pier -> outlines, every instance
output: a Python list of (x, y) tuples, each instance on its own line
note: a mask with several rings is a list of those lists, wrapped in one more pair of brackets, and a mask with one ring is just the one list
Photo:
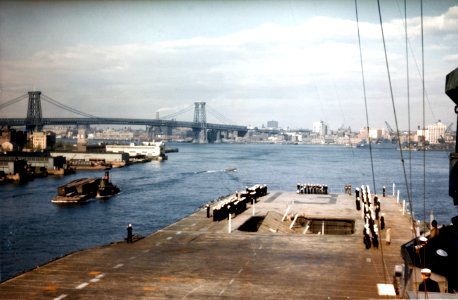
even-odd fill
[[(355, 207), (355, 196), (347, 194), (298, 194), (294, 192), (270, 191), (253, 204), (249, 204), (245, 211), (220, 221), (214, 221), (206, 208), (200, 209), (191, 215), (131, 244), (123, 241), (71, 254), (6, 281), (0, 285), (1, 299), (76, 299), (91, 298), (98, 299), (205, 298), (282, 299), (401, 298), (395, 295), (387, 295), (379, 289), (380, 284), (392, 284), (395, 278), (395, 267), (403, 263), (400, 253), (400, 246), (412, 238), (409, 215), (402, 213), (402, 207), (393, 196), (380, 197), (381, 210), (384, 214), (386, 227), (391, 229), (391, 242), (388, 246), (385, 242), (386, 229), (381, 231), (379, 248), (366, 249), (363, 240), (364, 221)], [(322, 221), (324, 232), (317, 233), (314, 229), (302, 230), (285, 218), (288, 207), (291, 215), (301, 213), (307, 218)], [(351, 224), (348, 230), (341, 234), (330, 232), (324, 221), (339, 220)], [(260, 227), (246, 225), (262, 219)]]

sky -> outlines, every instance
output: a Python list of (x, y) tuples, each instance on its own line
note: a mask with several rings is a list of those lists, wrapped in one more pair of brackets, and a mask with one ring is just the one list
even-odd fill
[[(458, 0), (423, 0), (423, 36), (421, 28), (421, 0), (407, 1), (407, 40), (405, 29), (404, 0), (380, 0), (381, 15), (387, 58), (386, 62), (377, 0), (357, 0), (359, 23), (356, 23), (355, 0), (277, 1), (5, 1), (0, 0), (0, 104), (37, 89), (49, 97), (83, 112), (100, 117), (143, 118), (156, 118), (156, 114), (166, 116), (193, 106), (195, 102), (206, 102), (207, 122), (261, 127), (271, 120), (276, 120), (282, 128), (312, 128), (313, 122), (324, 121), (334, 130), (343, 125), (357, 131), (368, 124), (373, 128), (386, 128), (385, 121), (393, 128), (404, 130), (441, 121), (447, 125), (457, 121), (453, 103), (444, 92), (445, 76), (458, 66)], [(26, 117), (27, 104), (26, 100), (0, 109), (0, 118)], [(43, 101), (43, 117), (81, 117)], [(175, 119), (193, 121), (193, 109)], [(358, 24), (361, 38), (361, 57), (358, 44)], [(422, 83), (423, 68), (425, 92)]]

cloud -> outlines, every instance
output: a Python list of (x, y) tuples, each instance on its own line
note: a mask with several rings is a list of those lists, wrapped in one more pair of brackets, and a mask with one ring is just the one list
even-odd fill
[(458, 54), (451, 54), (453, 55), (448, 55), (444, 57), (444, 60), (448, 62), (454, 63), (458, 63)]
[[(10, 90), (2, 95), (2, 100), (14, 91), (38, 85), (45, 94), (76, 108), (95, 115), (119, 117), (119, 111), (126, 117), (155, 117), (155, 112), (179, 110), (197, 101), (207, 101), (218, 111), (222, 110), (228, 117), (242, 124), (260, 125), (268, 119), (279, 118), (282, 124), (298, 127), (308, 127), (317, 118), (324, 120), (336, 120), (334, 126), (340, 126), (344, 119), (351, 120), (354, 113), (363, 114), (363, 97), (360, 61), (355, 20), (317, 16), (291, 25), (269, 22), (242, 30), (213, 37), (196, 35), (188, 38), (100, 45), (84, 43), (39, 50), (26, 57), (15, 59), (0, 58), (1, 78), (3, 87)], [(363, 61), (368, 98), (375, 109), (377, 123), (383, 126), (386, 115), (393, 114), (387, 109), (390, 98), (380, 28), (377, 20), (372, 23), (360, 22)], [(443, 53), (458, 48), (456, 40), (450, 39), (458, 30), (458, 5), (441, 15), (425, 18), (426, 33), (433, 34), (435, 42), (428, 48), (435, 61), (453, 62), (457, 60), (456, 53)], [(393, 19), (384, 23), (390, 69), (396, 96), (404, 93), (405, 74), (404, 25), (403, 20)], [(415, 17), (408, 20), (411, 43), (416, 45), (419, 32), (419, 18)], [(432, 66), (431, 76), (437, 76), (438, 84), (444, 72), (441, 66)], [(411, 88), (415, 94), (419, 84), (418, 77), (412, 76)], [(431, 92), (434, 102), (441, 92)]]

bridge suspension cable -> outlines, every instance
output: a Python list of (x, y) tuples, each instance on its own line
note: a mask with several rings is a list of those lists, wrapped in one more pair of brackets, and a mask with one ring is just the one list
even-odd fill
[(160, 117), (160, 119), (172, 119), (176, 117), (177, 116), (190, 111), (194, 108), (194, 104), (191, 105), (174, 113)]
[(28, 98), (28, 94), (24, 94), (20, 96), (13, 99), (9, 100), (4, 103), (0, 104), (0, 110), (1, 110), (6, 107), (16, 103), (20, 101), (26, 99), (24, 98)]
[(211, 115), (215, 117), (220, 121), (223, 123), (230, 124), (235, 124), (235, 122), (226, 117), (222, 114), (211, 107), (207, 105), (208, 110)]
[(44, 100), (47, 102), (63, 109), (79, 115), (91, 118), (101, 118), (90, 114), (85, 113), (76, 109), (61, 103), (56, 100), (55, 100), (50, 97), (43, 94), (41, 95), (42, 97), (40, 98)]

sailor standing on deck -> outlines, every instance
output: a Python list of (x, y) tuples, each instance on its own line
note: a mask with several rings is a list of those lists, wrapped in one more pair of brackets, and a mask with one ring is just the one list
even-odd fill
[(371, 247), (371, 239), (369, 235), (368, 228), (365, 224), (365, 230), (364, 228), (363, 235), (364, 233), (363, 241), (365, 245), (366, 249), (370, 249)]
[(385, 240), (387, 245), (390, 245), (391, 241), (391, 228), (387, 228), (385, 235)]
[(132, 237), (132, 231), (133, 229), (131, 224), (129, 224), (127, 228), (127, 243), (131, 243), (133, 242)]
[(431, 274), (431, 270), (427, 268), (423, 268), (425, 269), (421, 269), (421, 275), (423, 280), (420, 284), (418, 289), (419, 291), (432, 292), (440, 292), (439, 284), (435, 281), (430, 278)]
[(431, 223), (431, 227), (430, 234), (429, 238), (431, 239), (437, 236), (438, 234), (439, 236), (439, 230), (437, 226), (437, 221), (436, 220), (432, 220)]

